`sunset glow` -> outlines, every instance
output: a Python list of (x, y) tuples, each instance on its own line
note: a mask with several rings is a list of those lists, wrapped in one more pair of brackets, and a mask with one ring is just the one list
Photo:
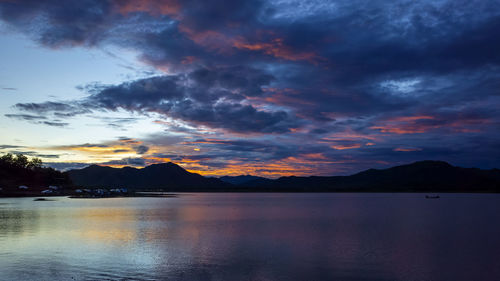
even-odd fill
[(376, 1), (314, 1), (310, 5), (300, 1), (203, 1), (149, 0), (69, 1), (64, 5), (55, 1), (0, 1), (0, 114), (0, 155), (13, 152), (41, 158), (46, 165), (64, 170), (96, 164), (118, 167), (144, 167), (154, 163), (173, 162), (192, 172), (208, 176), (249, 174), (274, 178), (292, 175), (346, 175), (370, 168), (382, 168), (420, 160), (443, 160), (458, 166), (488, 168), (499, 167), (500, 120), (499, 107), (500, 51), (498, 20), (500, 13), (496, 1), (470, 1), (458, 6), (452, 1), (398, 1), (387, 3)]

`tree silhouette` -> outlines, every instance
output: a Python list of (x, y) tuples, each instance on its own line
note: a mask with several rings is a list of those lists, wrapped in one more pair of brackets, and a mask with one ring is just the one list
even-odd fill
[(67, 175), (50, 167), (44, 167), (41, 159), (34, 157), (30, 159), (26, 156), (22, 154), (13, 155), (9, 153), (0, 157), (0, 186), (5, 186), (16, 187), (19, 185), (28, 185), (42, 187), (46, 187), (49, 185), (66, 185), (71, 183)]
[(22, 169), (32, 169), (30, 170), (41, 168), (43, 164), (42, 160), (39, 158), (34, 157), (30, 161), (25, 155), (21, 154), (14, 155), (10, 153), (7, 154), (0, 157), (0, 166), (7, 167), (17, 168)]
[(42, 163), (43, 164), (41, 159), (34, 157), (36, 158), (32, 158), (29, 162), (27, 166), (27, 168), (34, 170), (32, 169), (38, 169), (42, 167)]

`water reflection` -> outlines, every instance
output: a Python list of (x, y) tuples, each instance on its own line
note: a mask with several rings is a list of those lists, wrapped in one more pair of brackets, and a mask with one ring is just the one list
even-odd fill
[(74, 229), (71, 233), (79, 238), (87, 240), (93, 240), (86, 242), (116, 243), (118, 244), (129, 243), (137, 239), (136, 210), (127, 208), (107, 208), (101, 207), (99, 208), (83, 208), (75, 212), (74, 216), (78, 221), (78, 228)]
[(55, 201), (35, 202), (28, 198), (14, 198), (0, 199), (0, 264), (3, 280), (94, 280), (98, 279), (169, 280), (498, 280), (500, 276), (500, 263), (497, 258), (500, 243), (497, 238), (500, 233), (500, 228), (497, 224), (500, 214), (500, 195), (445, 195), (439, 200), (425, 200), (421, 194), (227, 194), (191, 194), (174, 198), (122, 198), (87, 200), (59, 198)]
[(17, 236), (35, 232), (38, 226), (39, 213), (34, 210), (3, 209), (5, 210), (0, 211), (0, 237), (5, 236)]

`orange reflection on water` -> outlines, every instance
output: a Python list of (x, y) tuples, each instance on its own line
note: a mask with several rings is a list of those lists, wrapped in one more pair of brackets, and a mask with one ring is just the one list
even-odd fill
[(72, 232), (76, 235), (86, 240), (91, 240), (97, 242), (103, 242), (107, 243), (111, 242), (118, 243), (131, 242), (137, 239), (136, 214), (136, 209), (132, 208), (85, 208), (76, 213), (75, 214), (75, 218), (80, 222), (79, 227)]

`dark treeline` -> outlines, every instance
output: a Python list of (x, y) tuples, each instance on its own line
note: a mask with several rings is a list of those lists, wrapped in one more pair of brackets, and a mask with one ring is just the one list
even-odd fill
[[(139, 191), (205, 191), (209, 192), (224, 191), (259, 191), (326, 192), (500, 192), (500, 170), (496, 169), (488, 170), (456, 167), (441, 161), (422, 161), (381, 170), (371, 169), (349, 176), (341, 176), (321, 177), (317, 176), (303, 177), (284, 177), (276, 179), (271, 179), (249, 176), (214, 178), (207, 178), (195, 173), (192, 173), (173, 163), (154, 164), (141, 169), (129, 167), (116, 168), (94, 165), (78, 170), (73, 170), (63, 173), (51, 168), (43, 167), (40, 159), (36, 158), (29, 160), (26, 156), (8, 154), (0, 157), (0, 187), (5, 191), (1, 192), (5, 197), (10, 191), (10, 196), (20, 195), (24, 196), (42, 193), (49, 185), (60, 186), (54, 194), (71, 194), (83, 189), (126, 189), (132, 192)], [(18, 187), (25, 184), (29, 189)]]
[(9, 153), (0, 157), (0, 188), (4, 189), (9, 189), (16, 188), (20, 185), (24, 185), (35, 188), (42, 188), (51, 185), (68, 185), (70, 182), (69, 177), (65, 174), (52, 168), (44, 167), (41, 159), (37, 158), (27, 159), (29, 158), (21, 154), (14, 155)]

